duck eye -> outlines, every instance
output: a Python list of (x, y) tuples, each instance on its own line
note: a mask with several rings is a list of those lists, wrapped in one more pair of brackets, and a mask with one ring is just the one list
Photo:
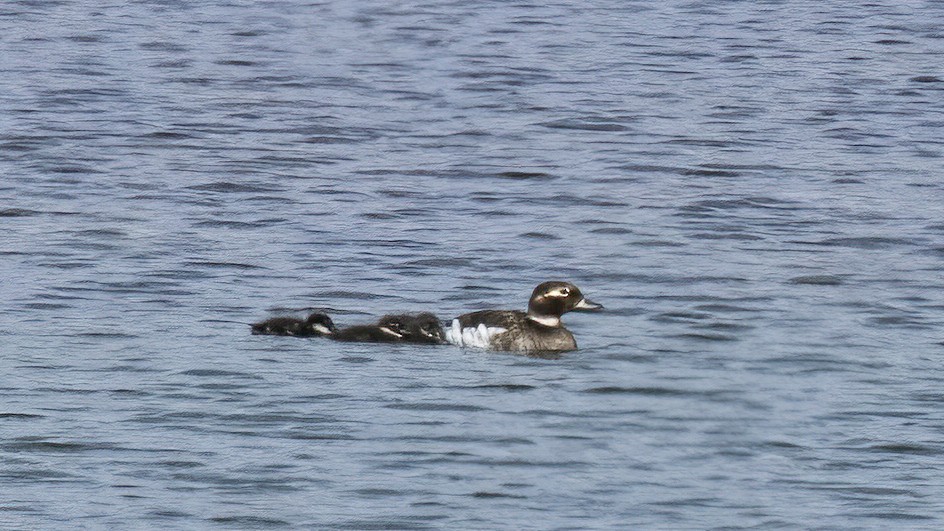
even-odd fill
[(569, 288), (564, 287), (566, 288), (560, 288), (560, 294), (565, 297), (569, 296), (570, 292)]

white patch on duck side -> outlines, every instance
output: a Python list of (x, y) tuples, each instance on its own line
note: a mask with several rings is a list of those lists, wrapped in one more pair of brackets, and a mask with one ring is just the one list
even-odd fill
[(315, 324), (314, 326), (313, 324), (313, 329), (317, 332), (323, 335), (331, 335), (332, 332), (326, 326), (319, 324)]
[(492, 338), (496, 335), (507, 331), (507, 329), (499, 327), (487, 327), (483, 324), (480, 324), (476, 327), (470, 327), (462, 328), (459, 323), (458, 319), (454, 319), (450, 328), (445, 330), (445, 335), (446, 341), (452, 344), (463, 347), (482, 348), (489, 348)]
[(447, 342), (454, 345), (461, 346), (461, 340), (462, 334), (458, 319), (453, 319), (451, 325), (445, 331), (445, 338)]
[(540, 316), (528, 315), (528, 318), (536, 322), (545, 326), (552, 327), (559, 327), (561, 324), (559, 317), (549, 316)]
[(468, 327), (462, 329), (462, 342), (463, 346), (483, 348), (487, 347), (487, 343), (483, 345), (479, 337), (477, 337), (476, 330), (475, 328)]

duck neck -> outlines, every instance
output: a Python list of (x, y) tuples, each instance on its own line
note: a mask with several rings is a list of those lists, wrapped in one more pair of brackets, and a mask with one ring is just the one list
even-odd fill
[(560, 317), (553, 315), (540, 315), (529, 311), (527, 315), (528, 319), (548, 327), (560, 327), (561, 325)]
[(532, 320), (545, 326), (552, 327), (561, 327), (560, 317), (566, 311), (562, 301), (543, 297), (532, 297), (528, 306), (527, 317)]

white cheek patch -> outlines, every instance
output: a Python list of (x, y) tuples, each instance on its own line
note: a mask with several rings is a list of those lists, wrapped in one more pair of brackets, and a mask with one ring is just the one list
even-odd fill
[(387, 327), (380, 327), (380, 330), (384, 332), (385, 333), (392, 335), (398, 338), (403, 338), (402, 334), (399, 333)]
[(476, 327), (470, 327), (462, 328), (459, 323), (458, 319), (454, 319), (450, 328), (445, 331), (445, 337), (447, 342), (458, 346), (476, 348), (489, 348), (493, 337), (508, 330), (500, 327), (487, 327), (483, 324), (480, 324)]
[(313, 324), (313, 329), (317, 332), (323, 335), (330, 335), (331, 331), (325, 326), (320, 324), (315, 324), (314, 326)]

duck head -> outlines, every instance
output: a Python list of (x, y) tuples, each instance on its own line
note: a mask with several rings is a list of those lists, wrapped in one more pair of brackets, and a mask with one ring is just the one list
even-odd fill
[(559, 326), (559, 317), (568, 311), (593, 311), (603, 309), (602, 305), (595, 303), (584, 297), (581, 291), (572, 283), (560, 281), (551, 281), (540, 284), (535, 288), (529, 301), (528, 316), (538, 322), (550, 326)]
[(428, 312), (417, 314), (413, 319), (409, 331), (410, 338), (419, 342), (441, 344), (446, 343), (444, 331), (440, 320), (433, 314)]
[(323, 335), (330, 335), (337, 332), (337, 328), (330, 317), (326, 314), (322, 312), (314, 312), (306, 319), (306, 327), (307, 327), (314, 332)]

